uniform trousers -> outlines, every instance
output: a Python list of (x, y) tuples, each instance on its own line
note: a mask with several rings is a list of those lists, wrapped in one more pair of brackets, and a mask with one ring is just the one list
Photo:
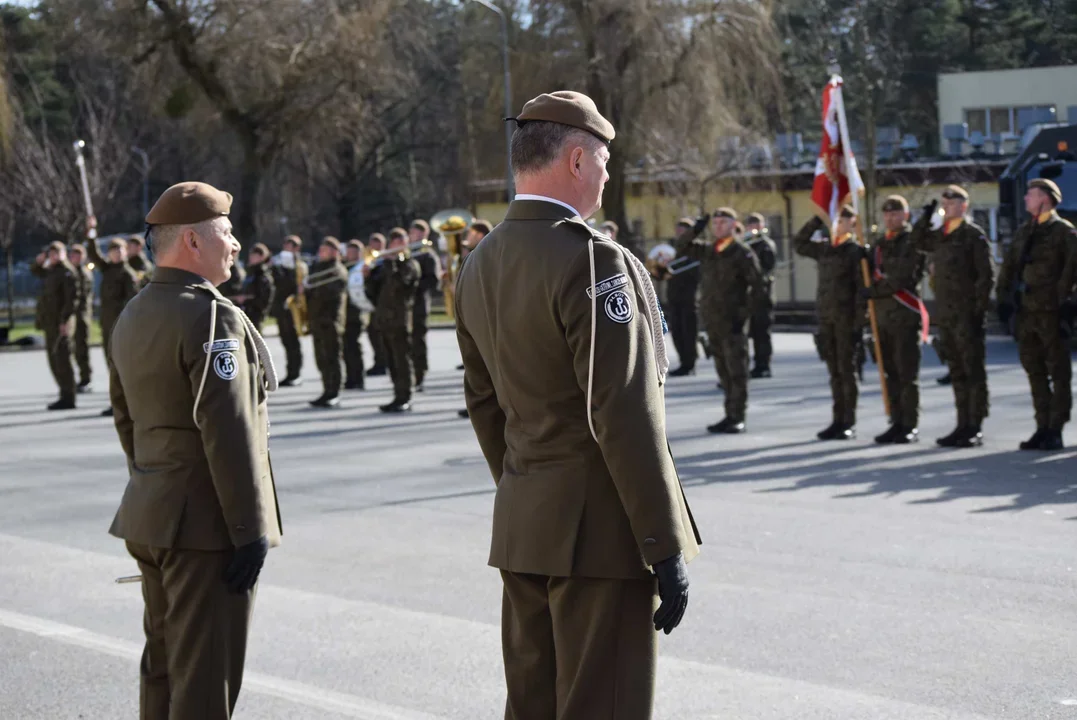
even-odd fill
[(76, 386), (75, 373), (73, 365), (73, 345), (71, 335), (61, 335), (58, 327), (46, 328), (45, 335), (45, 340), (50, 369), (60, 391), (61, 397), (73, 399), (76, 393)]
[[(428, 351), (427, 346), (428, 316), (426, 312), (416, 311), (413, 315), (411, 338), (411, 359), (416, 378), (424, 376), (428, 369)], [(416, 301), (416, 308), (420, 303)]]
[(1020, 360), (1028, 376), (1031, 389), (1037, 427), (1042, 429), (1061, 430), (1070, 417), (1072, 402), (1072, 363), (1068, 338), (1062, 335), (1058, 314), (1054, 313), (1042, 313), (1022, 312), (1017, 321), (1017, 334)]
[(360, 338), (363, 330), (363, 324), (361, 316), (357, 317), (349, 313), (349, 317), (346, 323), (343, 338), (343, 356), (345, 368), (345, 384), (363, 386), (365, 374), (363, 356)]
[(74, 339), (74, 354), (79, 372), (79, 385), (87, 385), (91, 382), (92, 372), (89, 356), (89, 340), (91, 319), (79, 313), (76, 317)]
[(406, 326), (391, 326), (382, 328), (382, 335), (385, 345), (387, 366), (393, 383), (395, 401), (406, 402), (410, 400), (413, 383), (413, 372), (410, 334)]
[(855, 328), (855, 323), (838, 323), (820, 320), (818, 335), (819, 352), (827, 365), (832, 395), (832, 416), (835, 423), (847, 426), (855, 425), (859, 391), (856, 354), (856, 350), (859, 333)]
[(371, 315), (367, 331), (369, 340), (371, 344), (374, 358), (373, 363), (373, 367), (382, 369), (387, 368), (386, 352), (384, 340), (381, 329), (378, 324), (376, 311)]
[(682, 368), (689, 369), (694, 368), (698, 353), (697, 347), (698, 339), (698, 320), (696, 304), (694, 300), (677, 299), (669, 302), (666, 308), (667, 320), (674, 345)]
[(303, 362), (302, 352), (299, 338), (292, 314), (287, 310), (276, 316), (281, 341), (286, 353), (286, 379), (297, 379), (300, 375)]
[(240, 594), (230, 592), (223, 581), (223, 575), (233, 555), (232, 550), (216, 552), (158, 548), (127, 542), (127, 550), (137, 562), (143, 578), (145, 644), (140, 667), (140, 720), (226, 720), (231, 718), (241, 688), (249, 626), (256, 591)]
[(771, 332), (774, 318), (772, 304), (768, 301), (754, 311), (750, 319), (749, 334), (752, 342), (754, 358), (754, 366), (759, 369), (769, 369), (771, 358), (773, 354)]
[(657, 605), (656, 581), (552, 577), (503, 571), (502, 643), (507, 689), (505, 720), (648, 720), (652, 717), (658, 638), (652, 621)]
[(905, 428), (917, 428), (919, 415), (919, 376), (921, 361), (921, 321), (919, 315), (906, 310), (902, 316), (879, 318), (878, 325), (882, 362), (886, 377), (887, 389), (891, 409), (890, 418), (892, 423)]
[(708, 322), (708, 335), (718, 376), (725, 393), (725, 415), (731, 422), (745, 422), (748, 397), (749, 360), (748, 355), (748, 338), (744, 335), (742, 323), (739, 333), (734, 332), (727, 318), (719, 318)]
[(979, 427), (988, 415), (989, 403), (986, 369), (986, 341), (982, 316), (947, 320), (939, 322), (941, 355), (946, 357), (951, 376), (957, 414), (958, 427)]
[(326, 397), (338, 397), (341, 386), (341, 370), (342, 356), (341, 335), (337, 330), (337, 326), (331, 325), (315, 326), (311, 328), (316, 364), (321, 375), (323, 384), (323, 390)]
[(110, 358), (111, 346), (111, 333), (122, 309), (113, 311), (102, 308), (100, 319), (102, 338), (102, 344), (107, 366), (111, 362)]

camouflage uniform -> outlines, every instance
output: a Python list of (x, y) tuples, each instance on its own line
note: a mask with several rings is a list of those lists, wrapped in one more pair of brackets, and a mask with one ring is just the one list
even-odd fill
[(952, 379), (959, 428), (980, 428), (989, 411), (989, 398), (986, 373), (985, 316), (989, 304), (994, 271), (989, 244), (985, 232), (973, 223), (963, 222), (947, 234), (945, 225), (936, 231), (930, 228), (931, 213), (925, 211), (914, 227), (908, 240), (917, 251), (933, 254), (936, 298), (934, 316), (940, 342), (941, 356), (946, 358)]
[(111, 363), (111, 335), (113, 327), (127, 303), (135, 296), (139, 289), (139, 278), (134, 269), (125, 261), (114, 263), (101, 255), (95, 240), (91, 240), (86, 244), (89, 257), (101, 273), (100, 300), (100, 319), (103, 347), (107, 363)]
[(920, 284), (926, 271), (926, 258), (913, 247), (910, 241), (911, 226), (907, 225), (892, 237), (884, 234), (877, 237), (872, 253), (874, 281), (869, 294), (874, 298), (881, 351), (891, 409), (890, 418), (895, 426), (908, 430), (917, 429), (919, 416), (919, 376), (921, 357), (922, 320), (918, 309), (911, 308), (895, 296), (902, 291), (918, 298)]
[[(816, 309), (819, 323), (817, 342), (819, 352), (828, 369), (833, 402), (833, 421), (835, 426), (850, 428), (855, 427), (858, 399), (857, 352), (863, 333), (866, 304), (859, 296), (859, 289), (864, 286), (861, 265), (864, 250), (855, 240), (849, 239), (835, 246), (829, 239), (829, 232), (820, 217), (813, 217), (799, 232), (792, 243), (797, 254), (815, 260), (818, 266)], [(821, 241), (813, 241), (812, 237), (818, 230), (825, 238)]]
[(410, 337), (416, 291), (422, 273), (418, 261), (408, 258), (387, 258), (393, 251), (387, 251), (385, 260), (372, 271), (365, 285), (366, 294), (376, 305), (376, 320), (385, 344), (387, 365), (392, 378), (394, 389), (394, 402), (405, 403), (410, 401), (413, 377)]
[[(74, 404), (76, 385), (73, 363), (73, 340), (77, 302), (76, 269), (66, 260), (62, 260), (47, 268), (34, 264), (31, 268), (32, 273), (43, 280), (43, 288), (36, 310), (37, 325), (44, 331), (50, 369), (59, 387), (61, 402)], [(61, 327), (66, 327), (66, 334), (61, 334)]]
[(313, 275), (329, 270), (326, 275), (333, 277), (332, 281), (319, 280), (318, 285), (306, 290), (308, 318), (314, 349), (316, 364), (322, 377), (324, 399), (337, 398), (341, 387), (342, 339), (346, 317), (348, 277), (345, 267), (338, 259), (316, 262), (310, 270)]
[(79, 372), (79, 387), (86, 387), (91, 383), (92, 370), (89, 357), (89, 339), (93, 318), (94, 279), (92, 271), (83, 264), (78, 266), (72, 266), (75, 272), (76, 290), (76, 298), (74, 344), (74, 354)]
[[(417, 385), (421, 385), (428, 368), (428, 355), (426, 337), (428, 329), (428, 318), (431, 306), (431, 294), (437, 289), (439, 281), (440, 262), (431, 250), (426, 249), (412, 254), (412, 258), (420, 269), (420, 275), (415, 292), (413, 308), (413, 320), (411, 350), (412, 361)], [(389, 341), (385, 340), (388, 346)]]
[(750, 249), (742, 243), (732, 240), (719, 252), (720, 242), (684, 239), (678, 242), (678, 251), (701, 262), (701, 288), (700, 315), (709, 337), (720, 382), (725, 389), (725, 418), (731, 423), (741, 423), (745, 421), (748, 392), (748, 348), (745, 326), (758, 305), (762, 302), (763, 283), (758, 261)]
[(266, 316), (272, 306), (275, 293), (273, 275), (267, 261), (251, 265), (246, 274), (242, 292), (244, 296), (243, 309), (259, 332), (260, 332)]
[(1072, 311), (1077, 275), (1077, 236), (1073, 225), (1053, 212), (1044, 221), (1021, 226), (1008, 250), (998, 280), (996, 295), (1000, 304), (1010, 303), (1017, 312), (1016, 325), (1020, 357), (1031, 387), (1037, 429), (1059, 431), (1070, 418), (1072, 402), (1071, 381), (1072, 368), (1069, 341), (1072, 331)]
[(763, 228), (762, 232), (754, 232), (747, 237), (745, 241), (749, 248), (755, 253), (761, 269), (763, 285), (762, 293), (763, 299), (751, 316), (749, 332), (754, 350), (754, 370), (758, 372), (769, 371), (772, 354), (771, 328), (773, 323), (776, 300), (774, 289), (774, 274), (777, 263), (777, 248), (775, 242), (771, 239), (767, 230)]

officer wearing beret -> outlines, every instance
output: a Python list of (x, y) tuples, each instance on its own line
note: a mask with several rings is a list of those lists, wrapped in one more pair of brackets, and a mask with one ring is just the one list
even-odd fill
[(348, 273), (341, 260), (340, 242), (336, 237), (326, 236), (319, 247), (318, 260), (314, 264), (306, 281), (305, 293), (307, 299), (308, 321), (313, 341), (316, 363), (322, 379), (324, 393), (310, 403), (314, 408), (334, 408), (339, 406), (339, 394), (342, 383), (342, 339), (345, 328), (347, 307)]
[(583, 221), (599, 208), (614, 129), (585, 94), (563, 91), (538, 96), (523, 107), (511, 144), (511, 160), (517, 191), (505, 218), (469, 255), (460, 272), (455, 303), (458, 339), (465, 366), (465, 396), (472, 423), (496, 486), (490, 564), (500, 569), (504, 587), (502, 633), (507, 689), (506, 720), (632, 720), (652, 717), (658, 629), (669, 633), (680, 621), (687, 605), (687, 562), (698, 553), (698, 540), (666, 439), (663, 384), (668, 366), (656, 297), (642, 262)]
[(750, 318), (749, 333), (752, 342), (754, 357), (753, 369), (749, 375), (753, 378), (766, 378), (771, 377), (770, 361), (773, 354), (771, 328), (773, 324), (776, 299), (774, 292), (775, 271), (777, 264), (777, 246), (770, 236), (764, 216), (759, 213), (751, 213), (745, 219), (745, 236), (744, 241), (757, 257), (762, 275), (762, 299)]
[(935, 199), (928, 205), (912, 230), (909, 241), (917, 251), (931, 254), (935, 267), (935, 324), (939, 328), (942, 352), (949, 364), (957, 414), (957, 425), (950, 434), (935, 441), (942, 447), (977, 447), (983, 444), (982, 423), (990, 412), (986, 368), (986, 314), (994, 281), (994, 266), (988, 239), (983, 229), (967, 220), (969, 193), (959, 186), (951, 184), (942, 193), (943, 219), (938, 229), (931, 224), (940, 203)]
[[(108, 244), (106, 256), (101, 255), (95, 238), (89, 237), (86, 246), (90, 259), (101, 273), (100, 294), (100, 320), (103, 350), (108, 365), (111, 361), (111, 332), (125, 305), (139, 292), (140, 282), (138, 274), (127, 262), (127, 243), (119, 238), (113, 238)], [(111, 405), (102, 412), (102, 416), (113, 416)]]
[(1006, 254), (996, 289), (999, 317), (1005, 326), (1015, 314), (1020, 359), (1030, 382), (1037, 428), (1035, 433), (1019, 447), (1024, 450), (1058, 450), (1063, 448), (1062, 432), (1064, 424), (1069, 421), (1072, 405), (1071, 381), (1072, 369), (1069, 345), (1077, 315), (1077, 236), (1073, 225), (1059, 216), (1056, 209), (1062, 199), (1061, 190), (1052, 180), (1039, 178), (1029, 182), (1024, 204), (1031, 217), (1018, 231)]
[(215, 289), (228, 278), (235, 245), (228, 217), (232, 196), (203, 183), (185, 182), (167, 189), (145, 218), (159, 265), (150, 284), (127, 305), (113, 329), (110, 391), (117, 430), (131, 476), (109, 533), (125, 540), (142, 573), (146, 641), (141, 664), (140, 717), (144, 720), (224, 720), (231, 717), (240, 691), (256, 584), (269, 548), (280, 543), (280, 523), (268, 447), (267, 393), (277, 388), (276, 374), (266, 345), (247, 317)]
[(76, 286), (76, 302), (74, 344), (74, 355), (79, 371), (79, 380), (76, 390), (80, 393), (91, 391), (92, 369), (89, 356), (89, 339), (93, 318), (94, 281), (92, 271), (86, 264), (86, 248), (80, 244), (73, 244), (68, 251), (69, 260), (75, 272)]
[(37, 327), (44, 331), (46, 348), (50, 369), (59, 387), (60, 398), (46, 407), (50, 410), (67, 410), (76, 408), (75, 397), (77, 389), (73, 364), (73, 338), (75, 331), (78, 289), (75, 269), (67, 259), (66, 245), (59, 242), (52, 242), (44, 253), (40, 254), (31, 267), (31, 272), (44, 282), (36, 310)]
[(864, 298), (874, 298), (882, 359), (890, 405), (890, 428), (874, 438), (878, 444), (906, 444), (918, 441), (920, 349), (922, 339), (926, 337), (928, 314), (918, 291), (926, 269), (926, 257), (911, 246), (908, 201), (898, 194), (885, 198), (882, 207), (885, 231), (874, 239), (869, 256), (872, 269), (872, 284), (862, 291)]

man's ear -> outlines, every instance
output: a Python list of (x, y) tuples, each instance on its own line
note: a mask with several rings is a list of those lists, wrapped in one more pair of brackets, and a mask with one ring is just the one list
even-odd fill
[(569, 155), (570, 172), (575, 178), (580, 179), (582, 178), (582, 163), (585, 150), (581, 147), (577, 146), (572, 149)]

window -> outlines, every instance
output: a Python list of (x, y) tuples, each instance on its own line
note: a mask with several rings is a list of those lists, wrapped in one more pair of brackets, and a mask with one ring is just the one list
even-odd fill
[(1052, 105), (1039, 106), (976, 108), (965, 109), (964, 114), (969, 133), (979, 132), (988, 137), (1005, 134), (1021, 134), (1032, 124), (1048, 122), (1054, 122), (1056, 117), (1056, 108)]
[(980, 109), (973, 109), (965, 111), (965, 120), (967, 124), (969, 133), (976, 132), (987, 134), (987, 125), (986, 110)]

